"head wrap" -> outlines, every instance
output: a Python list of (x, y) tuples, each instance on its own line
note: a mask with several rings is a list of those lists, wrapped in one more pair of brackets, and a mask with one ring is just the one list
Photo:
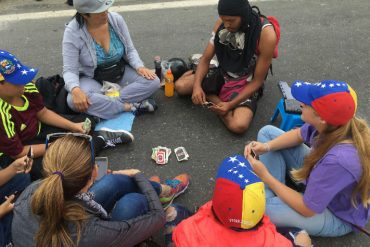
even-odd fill
[[(258, 13), (254, 11), (247, 0), (219, 0), (218, 7), (218, 11), (219, 15), (234, 16), (241, 16), (241, 25), (238, 31), (240, 33), (244, 33), (244, 42), (243, 49), (237, 49), (224, 42), (220, 44), (220, 38), (219, 36), (220, 32), (228, 32), (222, 24), (217, 31), (215, 38), (215, 49), (218, 60), (222, 69), (227, 72), (238, 73), (248, 70), (249, 65), (256, 49), (257, 43), (259, 39), (262, 27), (260, 17)], [(238, 34), (229, 32), (230, 39), (238, 39), (231, 36)]]

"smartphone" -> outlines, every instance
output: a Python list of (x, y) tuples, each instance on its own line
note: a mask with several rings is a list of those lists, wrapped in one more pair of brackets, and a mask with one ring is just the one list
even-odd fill
[(251, 156), (255, 159), (259, 160), (259, 156), (252, 150), (254, 149), (251, 149)]
[(254, 151), (253, 150), (252, 148), (251, 150), (251, 155), (254, 159), (256, 156), (256, 155)]
[(96, 165), (97, 163), (98, 169), (98, 175), (96, 179), (97, 180), (101, 179), (103, 176), (107, 174), (108, 168), (108, 157), (96, 157), (95, 160)]
[(258, 155), (256, 154), (252, 148), (251, 143), (252, 145), (252, 141), (248, 141), (247, 144), (248, 145), (250, 146), (251, 152), (252, 153), (250, 153), (253, 158), (255, 159), (259, 159)]

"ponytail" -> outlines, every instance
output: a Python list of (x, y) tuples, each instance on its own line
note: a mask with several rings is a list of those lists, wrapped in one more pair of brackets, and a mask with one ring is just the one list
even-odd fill
[[(46, 178), (42, 180), (39, 186), (32, 197), (31, 204), (31, 209), (34, 214), (39, 216), (39, 228), (35, 238), (36, 247), (40, 247), (49, 246), (53, 247), (70, 246), (77, 246), (80, 240), (82, 229), (82, 222), (88, 218), (88, 216), (83, 207), (74, 200), (75, 195), (81, 191), (88, 183), (91, 177), (93, 166), (92, 168), (91, 152), (89, 143), (86, 139), (71, 136), (67, 136), (56, 140), (55, 142), (51, 144), (46, 153), (43, 160), (43, 167), (45, 172)], [(74, 223), (77, 235), (77, 239), (73, 241), (68, 227), (69, 223)]]
[(358, 153), (362, 167), (362, 175), (359, 181), (352, 194), (352, 203), (356, 206), (356, 198), (359, 193), (364, 207), (367, 208), (369, 203), (370, 203), (369, 199), (370, 177), (370, 131), (368, 126), (365, 120), (357, 118), (355, 118), (350, 121), (350, 128), (353, 141)]

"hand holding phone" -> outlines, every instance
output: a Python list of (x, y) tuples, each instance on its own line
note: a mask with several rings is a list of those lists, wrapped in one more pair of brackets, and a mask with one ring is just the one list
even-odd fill
[[(259, 157), (253, 149), (254, 145), (255, 142), (251, 141), (248, 141), (245, 147), (245, 149), (244, 154), (246, 158), (249, 153), (250, 153), (250, 154), (253, 158), (258, 160), (259, 158)], [(248, 148), (251, 151), (249, 152), (248, 153)]]
[(256, 156), (256, 154), (252, 148), (251, 149), (251, 155), (253, 158), (258, 160), (259, 158), (257, 154)]

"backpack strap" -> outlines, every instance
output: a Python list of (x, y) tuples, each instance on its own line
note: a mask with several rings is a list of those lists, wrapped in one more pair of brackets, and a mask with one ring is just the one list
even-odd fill
[[(260, 15), (261, 17), (261, 21), (262, 25), (266, 25), (266, 21), (267, 22), (270, 24), (271, 24), (275, 31), (277, 37), (277, 41), (273, 52), (273, 58), (277, 58), (278, 56), (278, 46), (280, 39), (280, 25), (276, 17), (272, 16), (267, 16)], [(269, 67), (269, 72), (270, 70), (271, 75), (273, 75), (272, 62)], [(258, 55), (259, 53), (258, 45), (259, 41), (257, 44), (256, 54)], [(265, 81), (267, 79), (268, 73), (267, 73), (265, 77)]]
[(274, 29), (276, 34), (277, 40), (273, 55), (273, 58), (277, 58), (278, 56), (278, 46), (280, 39), (280, 33), (281, 33), (280, 29), (280, 25), (276, 17), (272, 16), (267, 16), (267, 20), (271, 23)]
[[(262, 16), (260, 17), (262, 25), (266, 26), (266, 22), (269, 22), (267, 23), (271, 24), (275, 31), (277, 37), (277, 41), (275, 46), (273, 54), (273, 58), (277, 58), (278, 56), (278, 46), (280, 39), (280, 27), (279, 23), (275, 17), (273, 16), (268, 16), (266, 17)], [(259, 39), (257, 42), (256, 54), (259, 55), (260, 52), (258, 46), (259, 48)]]

